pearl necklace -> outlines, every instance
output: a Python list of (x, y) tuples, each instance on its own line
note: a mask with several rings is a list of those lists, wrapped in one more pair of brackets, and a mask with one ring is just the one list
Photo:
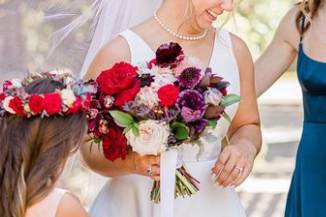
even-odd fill
[(161, 27), (167, 32), (177, 38), (182, 40), (193, 41), (200, 40), (206, 37), (208, 32), (206, 29), (202, 35), (194, 36), (187, 36), (179, 34), (175, 32), (168, 27), (161, 21), (157, 15), (156, 11), (154, 14), (154, 18)]

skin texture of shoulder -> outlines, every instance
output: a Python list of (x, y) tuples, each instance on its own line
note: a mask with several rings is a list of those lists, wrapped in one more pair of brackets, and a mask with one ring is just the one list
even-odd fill
[(75, 196), (69, 193), (66, 193), (60, 202), (57, 212), (56, 217), (89, 217), (89, 216), (82, 205), (79, 199)]

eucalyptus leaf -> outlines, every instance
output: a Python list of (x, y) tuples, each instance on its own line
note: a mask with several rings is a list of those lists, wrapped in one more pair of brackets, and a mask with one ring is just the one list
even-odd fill
[(222, 106), (227, 107), (236, 103), (240, 101), (240, 96), (235, 94), (230, 94), (224, 97), (223, 98), (221, 104)]
[(214, 129), (216, 128), (217, 124), (217, 120), (215, 119), (212, 119), (208, 120), (208, 125)]

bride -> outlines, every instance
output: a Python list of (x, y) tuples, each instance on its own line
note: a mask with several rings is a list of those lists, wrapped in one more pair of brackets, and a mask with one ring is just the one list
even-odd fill
[[(118, 61), (125, 61), (135, 64), (151, 60), (155, 55), (154, 50), (163, 43), (173, 41), (179, 43), (184, 49), (186, 55), (196, 57), (206, 66), (210, 67), (220, 76), (231, 83), (229, 92), (241, 95), (241, 102), (228, 108), (227, 112), (232, 118), (231, 124), (221, 119), (215, 130), (207, 131), (200, 140), (202, 150), (198, 145), (188, 144), (183, 144), (179, 154), (190, 173), (200, 181), (200, 192), (189, 198), (180, 198), (170, 201), (174, 205), (169, 207), (153, 204), (149, 199), (152, 180), (160, 180), (160, 165), (165, 163), (157, 156), (141, 156), (131, 152), (125, 160), (117, 160), (113, 162), (106, 160), (101, 152), (95, 149), (90, 152), (88, 144), (84, 145), (81, 150), (84, 160), (92, 170), (104, 176), (111, 178), (104, 187), (98, 196), (91, 210), (91, 216), (96, 217), (143, 217), (164, 216), (211, 217), (215, 216), (224, 217), (241, 217), (246, 216), (244, 210), (234, 189), (246, 179), (252, 170), (254, 160), (260, 149), (261, 143), (260, 123), (256, 99), (252, 58), (244, 42), (236, 36), (221, 28), (217, 29), (212, 27), (212, 23), (225, 11), (231, 11), (233, 7), (233, 0), (164, 0), (155, 11), (155, 0), (135, 0), (129, 1), (115, 0), (109, 2), (102, 11), (102, 18), (112, 19), (115, 13), (113, 10), (122, 10), (129, 7), (129, 12), (136, 13), (147, 20), (129, 29), (125, 29), (108, 43), (102, 46), (101, 34), (108, 34), (106, 30), (112, 30), (108, 24), (126, 26), (122, 20), (129, 16), (127, 12), (116, 18), (116, 22), (106, 22), (100, 18), (89, 54), (85, 62), (87, 70), (85, 79), (96, 78), (101, 71), (110, 67)], [(151, 8), (150, 12), (153, 16), (146, 17), (145, 9)], [(162, 211), (172, 207), (172, 212), (164, 215)], [(226, 134), (227, 145), (221, 144)], [(117, 3), (126, 7), (113, 7)], [(86, 64), (91, 61), (90, 67)], [(99, 46), (103, 47), (98, 51)]]

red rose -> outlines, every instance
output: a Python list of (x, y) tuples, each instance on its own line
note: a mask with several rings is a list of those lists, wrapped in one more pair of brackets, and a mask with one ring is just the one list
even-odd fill
[(24, 116), (25, 112), (24, 111), (23, 101), (18, 97), (17, 96), (12, 99), (11, 99), (9, 103), (9, 107), (19, 116)]
[(42, 112), (44, 109), (44, 101), (43, 97), (42, 97), (38, 95), (32, 95), (29, 100), (29, 106), (31, 111), (36, 114)]
[(5, 81), (3, 85), (3, 90), (4, 92), (8, 90), (9, 88), (10, 90), (10, 87), (14, 84), (10, 81)]
[(131, 88), (126, 90), (122, 92), (117, 96), (115, 101), (114, 104), (119, 107), (121, 107), (126, 103), (133, 100), (136, 96), (140, 90), (140, 82), (136, 82)]
[(7, 96), (3, 93), (1, 93), (0, 96), (0, 101), (3, 101), (6, 97)]
[(44, 95), (44, 108), (48, 115), (52, 115), (60, 113), (61, 109), (62, 102), (61, 99), (60, 95), (57, 93), (49, 93)]
[(69, 108), (67, 112), (68, 114), (72, 113), (76, 113), (80, 111), (80, 110), (83, 106), (82, 103), (82, 99), (80, 97), (76, 97), (76, 99), (73, 104), (72, 107)]
[(158, 96), (160, 100), (160, 103), (165, 106), (169, 106), (167, 107), (174, 105), (177, 101), (178, 96), (180, 92), (179, 88), (174, 85), (170, 84), (163, 86), (158, 90)]
[(122, 62), (114, 65), (111, 69), (104, 71), (100, 74), (96, 80), (99, 86), (100, 91), (105, 94), (110, 95), (114, 95), (120, 93), (125, 90), (130, 88), (135, 82), (137, 74), (137, 68), (127, 63)]
[(123, 132), (120, 128), (116, 127), (112, 127), (110, 128), (109, 129), (109, 133), (104, 136), (102, 141), (103, 151), (105, 156), (108, 160), (113, 161), (119, 158), (124, 159), (126, 159), (125, 158), (127, 154), (127, 140), (123, 133)]

